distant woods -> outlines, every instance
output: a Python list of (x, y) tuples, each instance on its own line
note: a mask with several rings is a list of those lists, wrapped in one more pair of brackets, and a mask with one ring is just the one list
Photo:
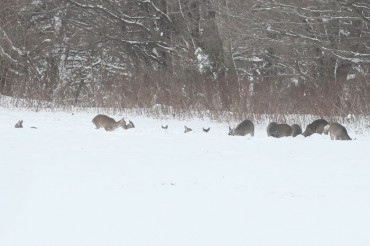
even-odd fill
[(146, 108), (159, 107), (180, 110), (204, 110), (275, 114), (296, 113), (343, 116), (347, 114), (370, 114), (370, 2), (366, 0), (312, 0), (308, 1), (278, 0), (132, 0), (124, 1), (104, 0), (1, 0), (0, 5), (0, 94), (29, 99), (39, 99), (66, 105), (71, 105), (125, 108)]

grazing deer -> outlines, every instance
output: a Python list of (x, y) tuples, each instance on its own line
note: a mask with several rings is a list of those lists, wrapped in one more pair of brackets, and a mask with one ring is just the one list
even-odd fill
[(349, 136), (345, 127), (338, 123), (332, 123), (329, 128), (329, 131), (331, 140), (352, 140)]
[[(127, 129), (126, 127), (127, 127), (125, 120), (123, 118), (119, 121), (116, 122), (114, 119), (108, 116), (104, 115), (98, 115), (94, 117), (92, 121), (95, 126), (96, 126), (96, 129), (103, 128), (107, 131), (112, 131), (120, 127)], [(130, 125), (130, 128), (134, 127), (132, 122), (129, 123), (133, 125)]]
[(254, 125), (252, 121), (248, 120), (244, 120), (244, 121), (237, 125), (236, 128), (231, 128), (229, 125), (229, 135), (234, 136), (245, 136), (248, 134), (250, 134), (253, 138), (254, 134)]
[(284, 124), (275, 124), (271, 126), (269, 130), (270, 130), (270, 136), (278, 138), (283, 137), (293, 136), (292, 135), (293, 130), (292, 127), (287, 124), (283, 123)]
[(188, 126), (184, 126), (185, 130), (184, 133), (186, 133), (192, 131), (192, 129), (187, 127)]
[(291, 127), (293, 131), (292, 134), (293, 137), (297, 137), (295, 136), (302, 134), (302, 128), (297, 124), (293, 124)]
[(20, 120), (15, 124), (15, 128), (23, 128), (23, 120)]
[(267, 127), (267, 136), (272, 136), (272, 134), (271, 134), (273, 129), (278, 125), (276, 122), (270, 122)]
[(210, 131), (210, 127), (207, 128), (207, 129), (203, 127), (203, 132), (208, 133)]
[(168, 125), (163, 126), (162, 124), (161, 128), (164, 129), (168, 129)]
[(320, 119), (313, 121), (311, 124), (307, 125), (306, 129), (303, 133), (303, 136), (308, 137), (306, 136), (310, 136), (315, 133), (323, 134), (321, 133), (328, 134), (328, 127), (329, 123), (325, 120), (323, 119)]

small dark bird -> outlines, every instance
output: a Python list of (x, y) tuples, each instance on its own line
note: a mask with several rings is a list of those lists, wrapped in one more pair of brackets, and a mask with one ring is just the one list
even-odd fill
[(209, 126), (206, 130), (203, 126), (203, 132), (209, 133), (208, 132), (210, 131), (210, 127)]
[(192, 131), (192, 129), (187, 127), (188, 126), (185, 126), (185, 130), (184, 133), (186, 133)]
[(15, 128), (23, 128), (23, 124), (22, 126), (23, 123), (23, 120), (19, 120), (15, 125)]
[(168, 129), (168, 125), (162, 126), (164, 125), (160, 126), (163, 128), (161, 129)]

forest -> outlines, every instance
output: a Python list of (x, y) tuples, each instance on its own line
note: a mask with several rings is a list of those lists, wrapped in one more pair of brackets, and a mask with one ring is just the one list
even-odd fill
[(0, 5), (0, 95), (40, 102), (48, 102), (63, 106), (97, 107), (123, 109), (131, 108), (158, 109), (163, 113), (208, 111), (216, 115), (222, 112), (233, 112), (237, 114), (311, 114), (329, 117), (345, 117), (349, 115), (370, 115), (370, 1), (364, 0), (134, 0), (1, 0)]

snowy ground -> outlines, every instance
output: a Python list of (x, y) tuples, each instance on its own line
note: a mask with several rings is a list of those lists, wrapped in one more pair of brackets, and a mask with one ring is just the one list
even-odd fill
[[(35, 112), (0, 108), (0, 245), (9, 246), (123, 246), (278, 246), (370, 246), (370, 167), (369, 154), (370, 136), (366, 133), (356, 134), (349, 129), (349, 135), (358, 139), (354, 141), (330, 141), (328, 136), (321, 136), (274, 139), (267, 138), (263, 125), (259, 127), (254, 138), (228, 136), (227, 124), (198, 120), (183, 121), (175, 120), (164, 121), (141, 117), (126, 116), (136, 124), (136, 129), (109, 132), (95, 129), (91, 122), (94, 114), (88, 113)], [(20, 119), (24, 119), (24, 129), (15, 129), (14, 125)], [(183, 134), (185, 124), (193, 128), (193, 132)], [(202, 126), (212, 128), (208, 135), (201, 131)], [(168, 131), (160, 128), (165, 124), (169, 125)]]

